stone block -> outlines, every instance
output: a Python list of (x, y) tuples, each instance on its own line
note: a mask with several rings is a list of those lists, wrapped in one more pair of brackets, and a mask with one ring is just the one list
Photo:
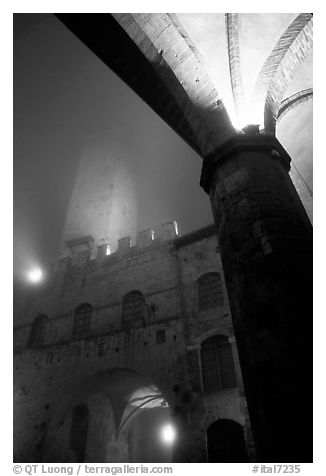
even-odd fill
[(152, 245), (154, 238), (154, 231), (150, 229), (149, 230), (145, 230), (140, 232), (138, 236), (137, 245), (137, 247), (142, 248), (148, 247)]
[(131, 239), (129, 236), (127, 237), (125, 237), (118, 240), (118, 247), (117, 251), (122, 253), (129, 250), (130, 249)]
[(160, 235), (162, 240), (166, 240), (166, 241), (175, 239), (179, 236), (177, 223), (176, 221), (172, 221), (161, 225), (161, 231)]

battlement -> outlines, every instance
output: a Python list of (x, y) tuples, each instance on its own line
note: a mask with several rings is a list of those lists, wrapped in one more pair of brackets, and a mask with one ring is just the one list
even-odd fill
[(119, 239), (115, 242), (101, 242), (99, 246), (94, 246), (94, 239), (89, 235), (71, 240), (65, 242), (66, 248), (66, 252), (65, 257), (60, 259), (58, 265), (59, 270), (67, 262), (67, 258), (72, 260), (74, 264), (81, 265), (88, 259), (103, 261), (109, 257), (115, 256), (119, 258), (133, 251), (139, 251), (156, 246), (160, 246), (179, 237), (178, 226), (176, 220), (163, 224), (156, 230), (149, 229), (143, 230), (138, 233), (136, 244), (132, 243), (131, 237), (127, 236)]

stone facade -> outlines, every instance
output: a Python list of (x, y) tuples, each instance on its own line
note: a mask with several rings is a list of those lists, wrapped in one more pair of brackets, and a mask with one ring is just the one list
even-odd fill
[[(252, 440), (238, 357), (217, 241), (213, 225), (184, 236), (178, 236), (176, 224), (172, 222), (162, 226), (157, 238), (151, 230), (140, 233), (136, 246), (129, 247), (130, 239), (120, 239), (117, 252), (107, 255), (103, 252), (105, 245), (99, 246), (96, 253), (87, 247), (60, 261), (45, 285), (37, 291), (20, 290), (16, 297), (14, 339), (14, 457), (15, 461), (40, 462), (87, 461), (91, 462), (170, 461), (207, 462), (207, 428), (216, 421), (232, 420), (243, 427), (249, 458), (253, 457)], [(224, 336), (232, 352), (236, 383), (206, 391), (203, 375), (202, 344), (213, 336)], [(221, 279), (219, 301), (201, 307), (199, 300), (199, 278), (213, 272)], [(177, 429), (177, 438), (173, 448), (155, 448), (153, 432), (164, 420), (172, 422)], [(140, 300), (128, 307), (124, 304), (131, 291), (137, 291)], [(76, 313), (80, 304), (89, 304), (80, 322), (76, 324)], [(130, 310), (136, 314), (134, 320), (125, 317)]]

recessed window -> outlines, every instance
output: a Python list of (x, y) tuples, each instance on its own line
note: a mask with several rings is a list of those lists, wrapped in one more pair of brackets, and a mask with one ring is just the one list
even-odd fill
[(77, 463), (83, 463), (85, 459), (87, 439), (89, 422), (89, 411), (88, 407), (84, 404), (80, 404), (74, 407), (72, 415), (72, 420), (70, 434), (70, 448), (75, 454)]
[(123, 325), (129, 327), (138, 327), (142, 325), (144, 319), (146, 306), (144, 297), (142, 293), (138, 291), (132, 291), (123, 297), (123, 302), (122, 311), (122, 315)]
[(73, 339), (85, 339), (89, 334), (91, 318), (92, 310), (92, 305), (85, 303), (76, 308), (74, 317), (73, 330)]
[(209, 273), (199, 278), (198, 283), (198, 302), (199, 310), (204, 310), (224, 305), (224, 299), (221, 279), (221, 275), (218, 273)]
[(166, 333), (165, 329), (160, 330), (156, 331), (156, 343), (158, 344), (167, 342), (166, 341)]
[(201, 348), (201, 356), (204, 390), (211, 391), (227, 388), (231, 388), (236, 386), (236, 377), (231, 346), (226, 336), (219, 335), (217, 336), (212, 336), (203, 342)]
[(45, 314), (41, 314), (34, 319), (31, 329), (28, 343), (28, 347), (38, 347), (42, 345), (43, 345), (48, 319), (48, 318)]
[(107, 344), (105, 343), (100, 343), (98, 346), (98, 355), (99, 357), (103, 357), (106, 354), (107, 350)]

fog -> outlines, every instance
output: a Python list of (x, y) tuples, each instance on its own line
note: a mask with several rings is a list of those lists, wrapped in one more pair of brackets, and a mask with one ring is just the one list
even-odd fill
[(77, 39), (51, 14), (14, 14), (14, 274), (18, 273), (32, 262), (47, 268), (55, 259), (83, 147), (87, 138), (105, 128), (115, 141), (118, 136), (123, 148), (127, 144), (132, 153), (130, 158), (135, 176), (138, 199), (138, 231), (149, 228), (156, 228), (161, 224), (175, 219), (179, 226), (179, 232), (183, 234), (212, 222), (212, 215), (208, 197), (199, 185), (201, 158), (171, 130), (144, 102)]

